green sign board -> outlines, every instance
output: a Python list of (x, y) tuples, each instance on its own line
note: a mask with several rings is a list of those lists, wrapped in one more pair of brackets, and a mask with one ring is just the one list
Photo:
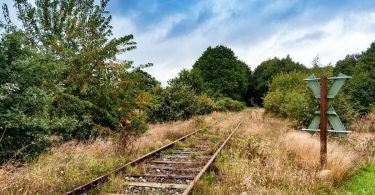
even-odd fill
[[(347, 79), (350, 79), (351, 77), (341, 73), (336, 77), (332, 77), (327, 79), (329, 80), (333, 80), (333, 83), (331, 87), (328, 91), (327, 96), (328, 101), (327, 106), (327, 114), (329, 123), (332, 129), (327, 131), (330, 132), (336, 133), (340, 135), (348, 133), (352, 132), (351, 131), (347, 131), (336, 112), (332, 105), (332, 99), (337, 95)], [(316, 78), (314, 75), (310, 75), (309, 77), (304, 80), (308, 82), (309, 89), (310, 87), (312, 91), (314, 96), (314, 97), (319, 99), (320, 97), (320, 86), (319, 82), (320, 78)], [(320, 131), (319, 127), (320, 121), (320, 111), (316, 111), (313, 119), (310, 125), (305, 129), (302, 130), (307, 131), (312, 133)]]

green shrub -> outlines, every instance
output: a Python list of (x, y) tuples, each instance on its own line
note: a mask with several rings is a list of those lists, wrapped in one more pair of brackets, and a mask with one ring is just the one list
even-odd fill
[(173, 120), (186, 119), (192, 116), (196, 113), (197, 107), (197, 102), (195, 93), (192, 88), (186, 85), (175, 85), (177, 86), (170, 87), (160, 90), (159, 94), (157, 94), (157, 106), (153, 108), (149, 113), (149, 117), (151, 121), (168, 121)]
[(171, 86), (164, 89), (160, 89), (158, 93), (156, 94), (157, 98), (155, 105), (151, 107), (148, 113), (148, 117), (150, 121), (155, 122), (170, 121), (183, 119), (187, 119), (195, 115), (206, 114), (210, 113), (217, 109), (216, 103), (212, 99), (206, 95), (197, 95), (195, 91), (190, 86), (182, 84), (177, 84), (172, 86)]
[[(301, 72), (294, 71), (289, 73), (282, 73), (274, 77), (272, 81), (269, 85), (270, 90), (264, 98), (264, 107), (266, 111), (281, 117), (287, 117), (292, 123), (296, 127), (308, 126), (314, 116), (314, 112), (319, 109), (319, 100), (313, 97), (312, 93), (307, 84), (303, 79), (307, 77), (308, 74)], [(344, 94), (340, 93), (332, 102), (335, 109), (343, 123), (349, 124), (357, 117), (357, 113), (352, 108)], [(325, 67), (323, 68), (316, 68), (310, 71), (318, 75), (332, 76), (332, 67)], [(327, 86), (330, 87), (331, 83)]]
[(10, 159), (19, 159), (26, 160), (31, 158), (35, 155), (48, 149), (51, 144), (47, 137), (50, 131), (50, 121), (48, 115), (50, 108), (50, 104), (51, 100), (39, 77), (47, 77), (44, 79), (48, 80), (48, 76), (42, 73), (48, 68), (36, 62), (36, 59), (25, 59), (34, 54), (23, 46), (22, 38), (22, 34), (18, 33), (14, 33), (1, 37), (0, 44), (0, 163)]
[(247, 105), (243, 102), (239, 102), (241, 101), (234, 100), (228, 97), (227, 97), (220, 99), (217, 101), (218, 109), (222, 111), (239, 111), (243, 110), (246, 106)]
[(80, 139), (86, 139), (91, 137), (91, 130), (94, 124), (92, 115), (90, 114), (90, 110), (92, 110), (93, 105), (90, 101), (85, 101), (76, 96), (69, 94), (57, 94), (54, 98), (53, 104), (54, 108), (53, 117), (56, 118), (54, 122), (54, 133), (63, 136), (66, 141), (73, 138)]
[(215, 101), (208, 96), (204, 94), (203, 95), (199, 95), (197, 98), (197, 104), (198, 111), (197, 109), (197, 114), (201, 114), (200, 115), (212, 113), (213, 111), (218, 110), (218, 107)]
[(273, 113), (278, 116), (285, 117), (287, 117), (286, 113), (285, 113), (281, 107), (283, 105), (285, 105), (285, 100), (284, 95), (282, 92), (278, 91), (271, 91), (273, 92), (269, 92), (265, 97), (263, 101), (264, 101), (264, 107), (266, 110), (267, 111)]
[(315, 107), (311, 98), (308, 93), (301, 93), (296, 91), (292, 91), (292, 92), (286, 94), (285, 97), (285, 101), (283, 105), (282, 103), (282, 112), (287, 114), (286, 115), (289, 119), (294, 125), (299, 127), (308, 125), (310, 123), (314, 116), (314, 112), (317, 108)]
[(138, 134), (145, 133), (148, 129), (147, 122), (146, 124), (147, 115), (142, 113), (143, 114), (139, 114), (133, 115), (130, 119), (130, 124), (125, 128), (131, 131), (134, 131)]

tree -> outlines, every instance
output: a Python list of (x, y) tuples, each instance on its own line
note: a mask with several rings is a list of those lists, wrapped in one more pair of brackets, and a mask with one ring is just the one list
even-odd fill
[(262, 104), (262, 99), (268, 90), (268, 84), (272, 79), (274, 76), (280, 73), (285, 73), (290, 72), (295, 70), (299, 70), (301, 71), (306, 70), (305, 66), (299, 63), (294, 62), (290, 57), (289, 55), (285, 58), (280, 59), (276, 57), (275, 58), (264, 61), (254, 70), (253, 79), (254, 92), (255, 102), (259, 104)]
[(353, 70), (352, 79), (351, 79), (347, 89), (348, 89), (351, 101), (354, 105), (354, 108), (358, 110), (362, 116), (363, 115), (369, 112), (375, 108), (375, 42), (373, 42), (367, 50), (361, 54)]
[(156, 80), (153, 76), (139, 68), (136, 68), (135, 70), (131, 72), (131, 76), (134, 80), (136, 84), (137, 82), (139, 85), (139, 89), (141, 89), (148, 92), (151, 92), (157, 88), (159, 88), (161, 84), (160, 82)]
[(203, 85), (205, 90), (210, 96), (215, 97), (230, 97), (234, 99), (244, 101), (248, 88), (248, 78), (251, 73), (249, 67), (243, 62), (239, 60), (231, 49), (224, 46), (217, 46), (214, 48), (209, 47), (195, 63), (193, 66), (192, 73), (200, 76), (203, 81)]
[[(117, 38), (110, 38), (112, 35), (111, 16), (106, 9), (109, 0), (101, 0), (98, 5), (92, 0), (37, 0), (34, 5), (24, 0), (15, 0), (15, 6), (18, 16), (22, 24), (22, 29), (28, 37), (31, 46), (44, 53), (51, 53), (50, 63), (60, 64), (55, 75), (55, 82), (60, 84), (60, 88), (52, 93), (54, 110), (53, 117), (67, 118), (71, 123), (68, 128), (61, 128), (60, 132), (68, 137), (87, 138), (93, 135), (93, 130), (110, 128), (115, 130), (121, 128), (121, 122), (133, 116), (132, 111), (138, 107), (135, 95), (140, 94), (138, 87), (128, 71), (132, 67), (132, 62), (116, 62), (116, 55), (135, 49), (135, 42), (132, 41), (134, 35), (127, 35)], [(127, 103), (122, 102), (127, 98)], [(11, 21), (8, 17), (5, 21)]]
[(181, 84), (190, 86), (198, 93), (200, 93), (205, 92), (204, 83), (203, 84), (203, 79), (199, 73), (197, 69), (191, 70), (184, 69), (179, 72), (177, 77), (172, 79), (168, 81), (168, 84), (171, 86), (179, 85)]
[[(4, 29), (6, 34), (2, 40), (0, 51), (0, 94), (1, 100), (0, 129), (7, 129), (0, 140), (9, 140), (0, 143), (15, 147), (2, 150), (1, 158), (7, 158), (11, 152), (30, 143), (36, 143), (52, 134), (62, 135), (66, 139), (74, 138), (85, 139), (118, 131), (135, 131), (144, 132), (146, 128), (144, 111), (149, 107), (151, 90), (159, 84), (140, 69), (147, 66), (136, 67), (129, 61), (120, 62), (115, 58), (118, 54), (135, 49), (135, 43), (132, 35), (125, 35), (118, 38), (112, 38), (111, 16), (106, 9), (109, 0), (101, 0), (98, 4), (93, 0), (37, 0), (32, 4), (25, 0), (15, 0), (14, 7), (21, 25), (19, 29), (10, 20), (7, 4), (2, 6), (5, 20), (0, 22), (0, 27)], [(30, 150), (24, 154), (33, 154)], [(41, 149), (47, 149), (45, 144)]]
[(361, 56), (358, 54), (351, 54), (353, 55), (348, 55), (342, 60), (337, 61), (336, 65), (335, 66), (334, 71), (335, 75), (342, 73), (350, 76), (353, 74), (354, 70), (355, 67), (359, 57)]
[[(105, 9), (110, 0), (101, 0), (99, 5), (95, 5), (94, 0), (36, 0), (35, 7), (30, 3), (25, 0), (16, 0), (15, 6), (19, 19), (22, 23), (23, 30), (27, 33), (31, 43), (40, 50), (54, 53), (54, 61), (63, 61), (63, 65), (65, 69), (63, 80), (64, 84), (70, 85), (75, 90), (85, 90), (88, 85), (95, 85), (102, 72), (107, 70), (109, 63), (107, 62), (115, 59), (117, 55), (135, 48), (135, 42), (132, 43), (133, 35), (126, 35), (119, 38), (108, 39), (112, 35), (111, 16)], [(11, 21), (8, 17), (7, 21)]]
[(29, 47), (27, 45), (27, 40), (23, 33), (19, 32), (3, 35), (0, 41), (0, 163), (10, 158), (27, 159), (45, 150), (51, 144), (46, 136), (49, 135), (51, 128), (51, 121), (49, 115), (51, 98), (48, 93), (52, 85), (47, 81), (52, 78), (50, 72), (54, 70), (54, 67), (44, 63), (44, 61), (48, 56), (39, 55)]

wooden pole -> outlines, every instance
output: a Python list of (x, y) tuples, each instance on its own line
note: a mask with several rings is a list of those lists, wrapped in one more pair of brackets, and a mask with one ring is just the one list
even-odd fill
[(320, 163), (322, 168), (326, 168), (327, 158), (327, 122), (328, 124), (327, 117), (327, 78), (323, 76), (320, 80), (320, 87), (321, 85), (320, 94), (320, 146)]

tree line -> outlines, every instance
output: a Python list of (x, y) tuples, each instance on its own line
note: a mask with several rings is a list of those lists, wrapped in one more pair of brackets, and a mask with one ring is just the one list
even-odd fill
[[(184, 69), (164, 87), (153, 77), (144, 70), (153, 64), (136, 65), (131, 61), (116, 59), (119, 54), (130, 52), (137, 47), (132, 34), (112, 38), (111, 14), (106, 10), (109, 0), (101, 0), (98, 4), (93, 0), (36, 0), (35, 5), (23, 0), (14, 0), (14, 6), (2, 5), (3, 17), (0, 21), (0, 144), (0, 162), (17, 159), (28, 160), (49, 149), (53, 143), (61, 143), (73, 139), (85, 141), (97, 138), (110, 136), (122, 143), (130, 141), (136, 136), (147, 131), (147, 123), (184, 119), (197, 115), (206, 114), (216, 111), (239, 111), (248, 106), (264, 106), (266, 110), (292, 119), (298, 125), (303, 125), (307, 114), (304, 109), (313, 104), (302, 80), (308, 73), (314, 72), (318, 75), (330, 75), (339, 72), (354, 76), (349, 86), (345, 88), (346, 94), (338, 103), (340, 112), (353, 116), (351, 112), (361, 115), (374, 110), (375, 82), (374, 62), (375, 58), (375, 43), (363, 54), (350, 55), (333, 66), (308, 68), (301, 64), (293, 61), (290, 57), (269, 59), (262, 62), (253, 72), (246, 63), (240, 60), (230, 48), (224, 46), (208, 47), (193, 65), (190, 70)], [(16, 26), (9, 16), (9, 8), (15, 9), (20, 26)]]

